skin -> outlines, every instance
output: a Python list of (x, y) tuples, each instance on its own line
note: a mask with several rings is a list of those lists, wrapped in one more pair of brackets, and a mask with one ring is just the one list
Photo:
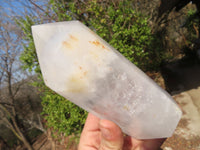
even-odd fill
[(102, 120), (95, 116), (89, 113), (83, 130), (81, 136), (79, 145), (78, 150), (159, 150), (160, 146), (161, 146), (165, 139), (161, 139), (143, 140), (138, 140), (133, 138), (129, 136), (125, 136), (122, 132), (120, 128), (114, 123), (108, 120)]

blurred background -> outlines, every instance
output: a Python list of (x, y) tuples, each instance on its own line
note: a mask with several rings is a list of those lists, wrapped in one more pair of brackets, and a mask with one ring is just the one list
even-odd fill
[(161, 148), (164, 150), (200, 150), (200, 38), (199, 34), (200, 30), (200, 0), (113, 0), (108, 1), (104, 0), (0, 0), (0, 150), (37, 150), (60, 149), (76, 150), (80, 135), (88, 113), (52, 91), (44, 85), (36, 54), (31, 31), (31, 25), (61, 21), (79, 20), (95, 32), (141, 69), (164, 89), (170, 93), (183, 111), (183, 115), (179, 124), (172, 137), (168, 138)]

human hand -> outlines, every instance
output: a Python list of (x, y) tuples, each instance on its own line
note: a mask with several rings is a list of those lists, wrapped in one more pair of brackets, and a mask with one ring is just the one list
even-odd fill
[(81, 136), (79, 145), (78, 150), (158, 150), (164, 141), (166, 139), (161, 139), (143, 140), (139, 140), (132, 138), (129, 136), (124, 136), (120, 128), (114, 123), (110, 121), (106, 120), (102, 120), (95, 116), (89, 113), (83, 130)]

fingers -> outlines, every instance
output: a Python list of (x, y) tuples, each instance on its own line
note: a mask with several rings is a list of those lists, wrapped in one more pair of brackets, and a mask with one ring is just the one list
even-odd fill
[(92, 114), (90, 113), (89, 113), (86, 121), (84, 127), (83, 132), (94, 131), (99, 130), (99, 123), (100, 119)]
[(101, 120), (95, 116), (91, 114), (89, 114), (85, 124), (84, 128), (82, 132), (78, 150), (87, 150), (91, 149), (100, 150), (122, 150), (123, 142), (123, 134), (120, 128), (114, 123), (110, 121), (106, 120)]
[(127, 137), (124, 138), (121, 129), (114, 123), (110, 121), (106, 120), (101, 120), (97, 117), (91, 114), (89, 114), (82, 132), (78, 150), (128, 150), (158, 150), (161, 145), (164, 141), (166, 139), (142, 140), (137, 140), (127, 136)]
[(101, 120), (99, 125), (101, 134), (101, 142), (99, 150), (122, 150), (123, 144), (123, 134), (121, 130), (117, 125), (110, 121), (106, 120)]
[(80, 141), (78, 148), (78, 150), (89, 150), (96, 149), (94, 150), (98, 149), (98, 148), (100, 144), (100, 136), (99, 123), (100, 119), (97, 117), (89, 113), (86, 121), (85, 124), (84, 128), (81, 134)]

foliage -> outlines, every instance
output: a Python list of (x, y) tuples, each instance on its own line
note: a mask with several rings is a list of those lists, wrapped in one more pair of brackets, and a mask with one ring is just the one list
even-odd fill
[(94, 20), (93, 18), (89, 20), (91, 25), (101, 37), (107, 41), (120, 52), (128, 59), (140, 67), (144, 66), (146, 62), (147, 64), (148, 58), (148, 53), (147, 46), (148, 48), (151, 42), (151, 31), (147, 23), (147, 18), (146, 18), (139, 14), (134, 11), (131, 7), (131, 2), (127, 1), (123, 1), (119, 2), (118, 7), (116, 8), (112, 5), (105, 6), (96, 4), (96, 3), (92, 1), (88, 7), (87, 5), (87, 11), (91, 13), (95, 18)]
[(31, 26), (39, 22), (34, 22), (32, 16), (27, 16), (24, 18), (17, 19), (15, 20), (18, 25), (19, 26), (20, 26), (22, 31), (24, 35), (23, 37), (24, 41), (23, 44), (24, 50), (20, 57), (20, 59), (23, 64), (23, 68), (26, 69), (27, 69), (31, 72), (32, 71), (36, 71), (34, 72), (38, 73), (40, 72), (39, 65), (37, 58), (37, 54), (36, 53), (35, 48), (31, 31)]
[(184, 43), (186, 43), (182, 51), (185, 55), (184, 60), (187, 60), (188, 65), (189, 64), (198, 62), (199, 60), (196, 50), (199, 49), (199, 43), (198, 45), (199, 38), (199, 34), (200, 28), (199, 24), (200, 22), (199, 13), (197, 9), (194, 9), (190, 8), (187, 12), (187, 16), (186, 21), (183, 27), (187, 29), (188, 32), (187, 32), (185, 40), (186, 42)]
[(66, 99), (56, 94), (50, 90), (46, 90), (44, 94), (42, 103), (43, 109), (43, 113), (44, 117), (47, 122), (48, 127), (53, 127), (54, 132), (63, 133), (66, 135), (71, 135), (73, 134), (78, 135), (81, 131), (85, 122), (85, 119), (87, 115), (87, 112), (82, 109), (81, 109), (74, 104), (68, 101), (66, 101)]
[(151, 68), (160, 63), (163, 53), (161, 42), (157, 36), (151, 33), (151, 29), (148, 25), (148, 18), (143, 15), (135, 10), (133, 6), (135, 3), (129, 0), (109, 1), (96, 0), (82, 1), (72, 2), (74, 1), (51, 0), (50, 4), (51, 7), (58, 16), (56, 21), (63, 21), (67, 20), (76, 19), (80, 20), (89, 27), (93, 30), (101, 37), (110, 44), (121, 53), (128, 59), (139, 67), (144, 70)]
[(198, 31), (199, 33), (199, 20), (200, 22), (197, 10), (191, 9), (188, 11), (187, 18), (186, 22), (184, 26), (185, 27), (186, 27), (188, 31), (187, 40), (190, 43), (188, 44), (192, 44), (194, 41), (194, 40), (198, 38), (199, 34)]
[[(79, 20), (88, 26), (125, 56), (129, 60), (144, 70), (158, 64), (162, 57), (162, 49), (159, 49), (160, 40), (156, 36), (151, 33), (151, 29), (148, 25), (148, 18), (133, 9), (133, 2), (129, 0), (108, 1), (98, 0), (79, 1), (67, 0), (50, 0), (45, 15), (52, 18), (50, 22), (58, 21)], [(87, 113), (83, 110), (52, 91), (46, 87), (43, 82), (37, 83), (43, 93), (42, 99), (43, 111), (47, 125), (60, 133), (65, 133), (65, 135), (69, 135), (73, 133), (78, 134), (81, 132)], [(18, 23), (24, 32), (24, 51), (21, 56), (21, 59), (24, 64), (24, 68), (39, 73), (41, 79), (41, 75), (36, 55), (32, 36), (31, 35), (31, 25), (44, 22), (42, 18), (34, 18), (34, 16), (27, 15), (26, 18), (22, 18)]]

